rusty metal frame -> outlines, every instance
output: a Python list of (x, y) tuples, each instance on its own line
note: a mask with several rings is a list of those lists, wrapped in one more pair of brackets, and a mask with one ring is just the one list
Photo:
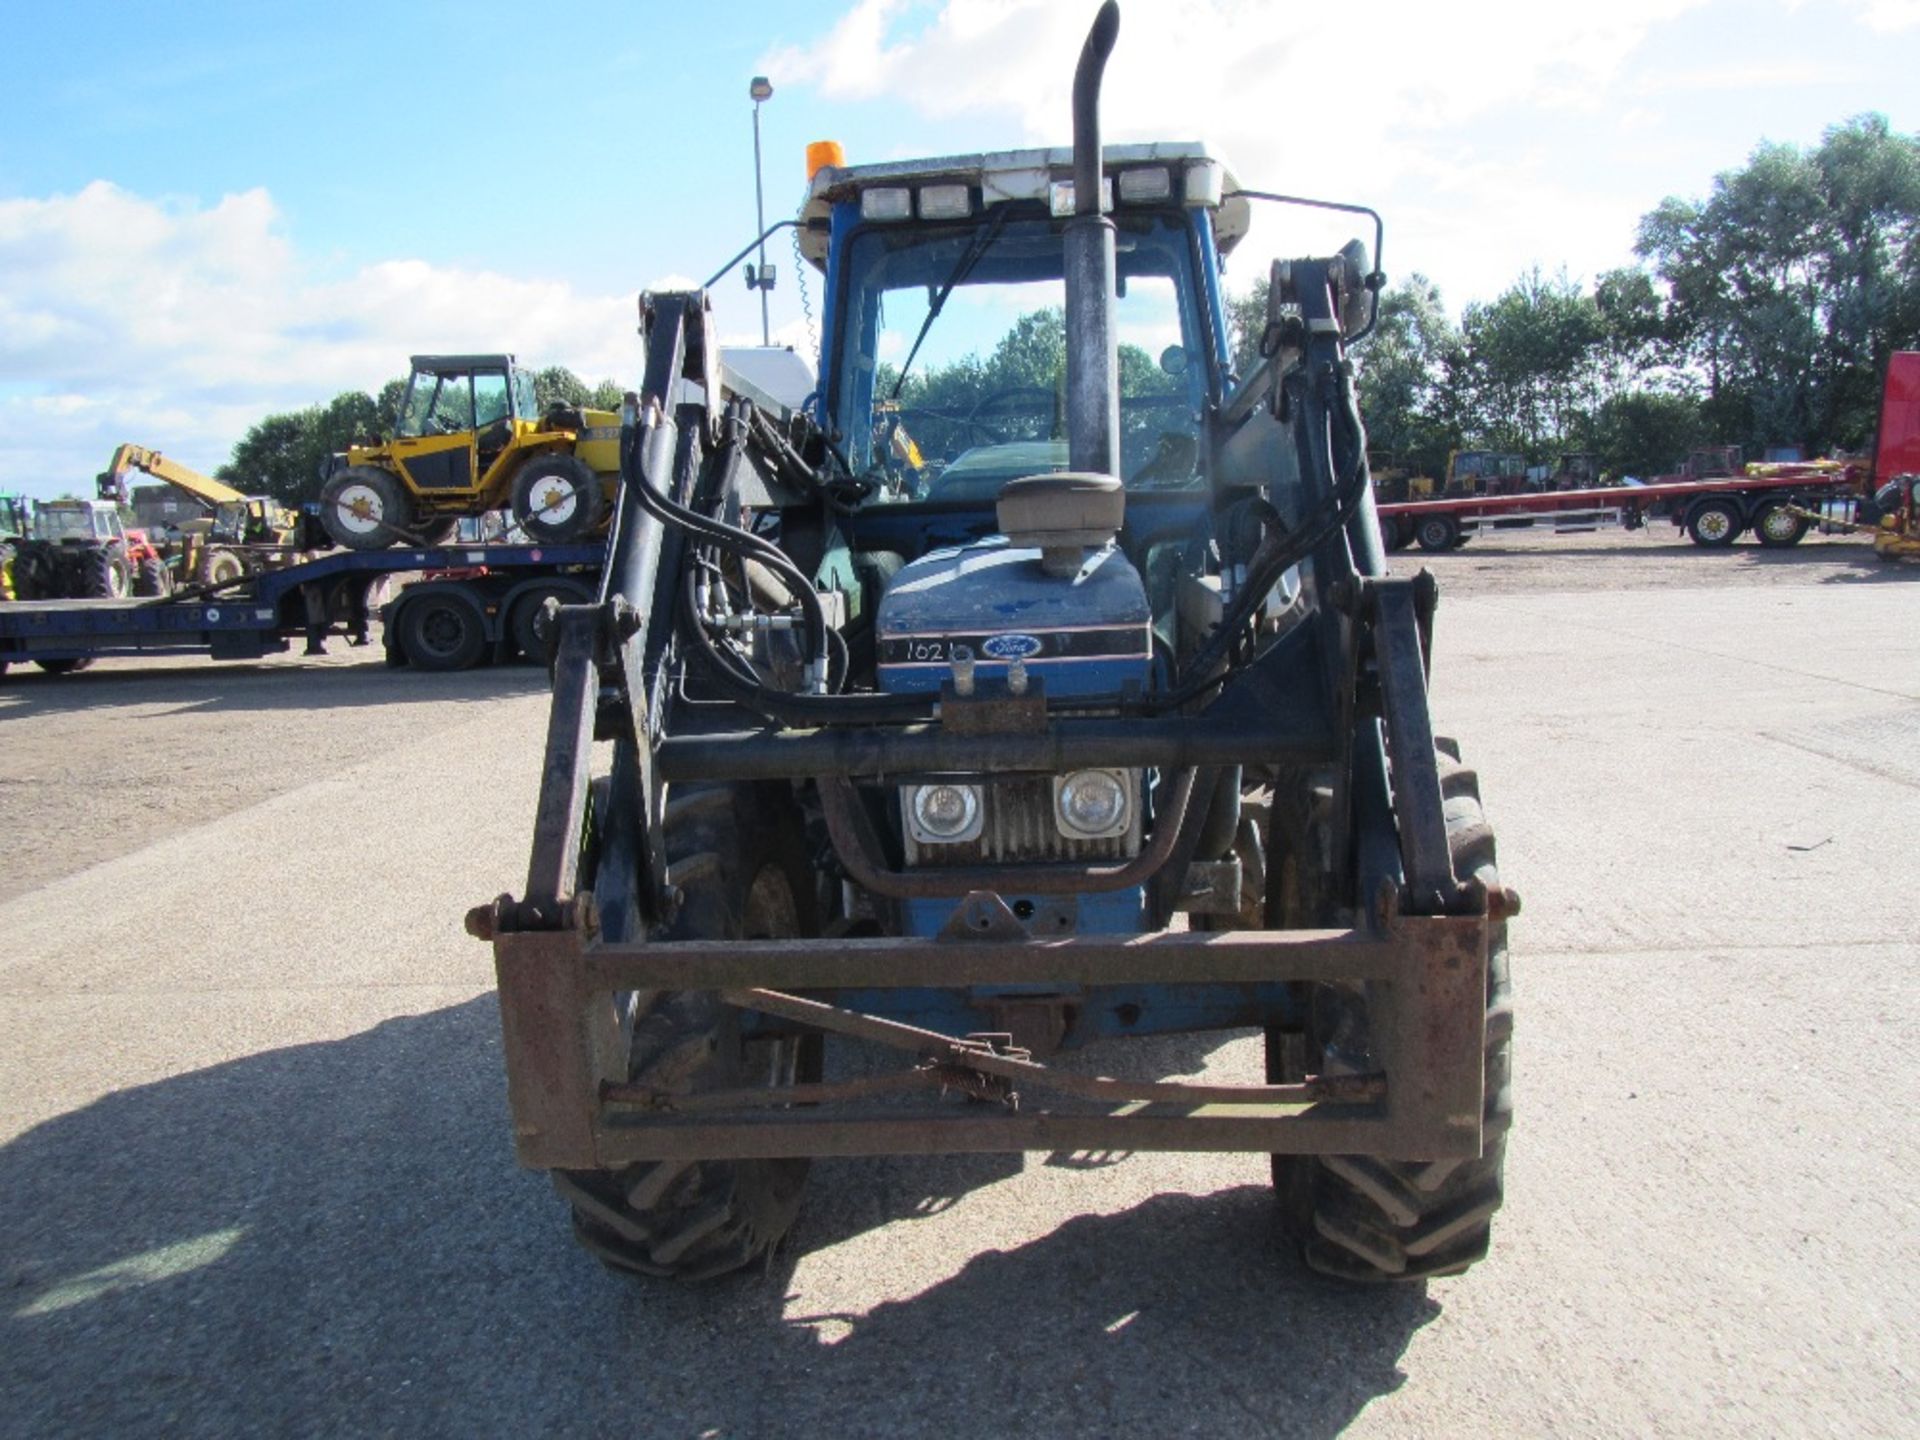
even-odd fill
[[(535, 1168), (604, 1169), (638, 1160), (1102, 1149), (1370, 1154), (1405, 1160), (1463, 1159), (1481, 1153), (1487, 916), (1411, 916), (1394, 913), (1380, 930), (1179, 932), (1034, 940), (881, 938), (607, 943), (595, 937), (590, 913), (565, 930), (498, 930), (493, 934), (511, 1107), (521, 1163)], [(1177, 979), (1183, 984), (1245, 985), (1286, 981), (1366, 981), (1373, 1015), (1376, 1073), (1281, 1085), (1199, 1085), (1123, 1082), (1054, 1069), (972, 1039), (939, 1035), (833, 1005), (838, 990), (1046, 983), (1100, 985)], [(621, 999), (634, 991), (709, 990), (730, 1005), (913, 1052), (918, 1065), (881, 1081), (687, 1099), (628, 1085)], [(942, 1101), (940, 1091), (1005, 1101), (1018, 1082), (1019, 1108)], [(868, 1105), (881, 1093), (919, 1089), (930, 1104)]]

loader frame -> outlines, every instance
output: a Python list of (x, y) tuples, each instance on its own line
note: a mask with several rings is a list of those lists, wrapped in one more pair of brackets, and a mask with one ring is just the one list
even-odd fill
[[(1385, 579), (1370, 494), (1317, 558), (1314, 618), (1230, 680), (1203, 710), (1178, 716), (1074, 716), (1000, 696), (966, 702), (950, 692), (933, 723), (666, 732), (680, 537), (641, 506), (630, 474), (623, 483), (598, 601), (550, 611), (554, 696), (526, 891), (471, 911), (467, 926), (494, 947), (511, 1107), (521, 1162), (540, 1169), (607, 1169), (635, 1160), (1086, 1149), (1354, 1153), (1408, 1160), (1466, 1159), (1482, 1154), (1488, 934), (1519, 902), (1453, 875), (1426, 697), (1435, 588), (1429, 578)], [(989, 887), (959, 895), (953, 921), (938, 938), (834, 937), (747, 941), (657, 940), (675, 904), (658, 844), (664, 783), (689, 781), (835, 783), (929, 772), (1049, 772), (1082, 765), (1150, 765), (1212, 777), (1219, 765), (1328, 765), (1335, 776), (1341, 841), (1359, 857), (1349, 928), (1036, 937)], [(1217, 1027), (1298, 1025), (1298, 992), (1324, 982), (1366, 987), (1374, 1027), (1372, 1071), (1251, 1085), (1121, 1082), (1041, 1063), (998, 1028), (959, 1035), (903, 1021), (908, 993), (1020, 987), (1040, 1003), (1099, 1005), (1124, 987), (1175, 988)], [(662, 990), (710, 991), (760, 1029), (829, 1032), (906, 1054), (905, 1068), (863, 1080), (677, 1095), (629, 1084), (626, 1059), (635, 997)], [(643, 298), (648, 367), (622, 440), (633, 470), (686, 491), (706, 449), (731, 445), (703, 291)], [(1323, 345), (1334, 297), (1307, 285), (1306, 327)], [(612, 776), (596, 785), (589, 761), (595, 738), (614, 741)], [(1177, 835), (1160, 861), (1174, 874), (1192, 857)], [(858, 845), (834, 847), (858, 879)]]

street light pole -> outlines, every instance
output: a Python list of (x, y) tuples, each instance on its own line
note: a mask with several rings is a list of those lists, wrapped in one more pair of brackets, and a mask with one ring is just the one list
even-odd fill
[[(750, 96), (753, 101), (754, 160), (755, 166), (757, 231), (763, 238), (765, 230), (760, 125), (760, 105), (773, 94), (772, 86), (765, 76), (754, 76), (750, 84)], [(762, 313), (763, 346), (771, 347), (769, 309), (764, 237), (759, 245), (756, 281), (759, 290)]]

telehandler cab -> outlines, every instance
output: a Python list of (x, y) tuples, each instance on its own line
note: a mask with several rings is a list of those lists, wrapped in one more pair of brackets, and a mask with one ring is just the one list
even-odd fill
[[(1219, 266), (1262, 201), (1196, 145), (1100, 146), (1097, 95), (1119, 17), (1109, 2), (1090, 32), (1073, 85), (1074, 147), (819, 169), (800, 221), (802, 249), (827, 277), (820, 396), (803, 414), (776, 413), (724, 392), (704, 291), (644, 296), (645, 378), (622, 419), (618, 507), (598, 602), (550, 609), (554, 699), (526, 889), (472, 911), (468, 928), (494, 944), (514, 1133), (523, 1164), (552, 1171), (582, 1241), (611, 1266), (648, 1275), (712, 1276), (764, 1258), (793, 1222), (810, 1157), (955, 1151), (1232, 1150), (1270, 1154), (1282, 1225), (1314, 1268), (1361, 1281), (1461, 1272), (1486, 1251), (1509, 1122), (1507, 924), (1518, 899), (1501, 885), (1475, 774), (1428, 720), (1434, 582), (1385, 573), (1348, 348), (1372, 328), (1381, 278), (1363, 247), (1275, 264), (1258, 367), (1233, 377)], [(1050, 1053), (1094, 1041), (1240, 1028), (1265, 1033), (1265, 1075), (1152, 1082), (1048, 1065)], [(1015, 381), (994, 369), (1004, 331), (1028, 337), (1064, 304), (1063, 371)], [(901, 1066), (850, 1075), (824, 1063), (826, 1040), (894, 1051)], [(1179, 336), (1161, 367), (1131, 359), (1134, 333)], [(612, 740), (610, 769), (595, 773), (595, 737)]]
[(350, 549), (379, 549), (399, 543), (440, 544), (452, 538), (459, 519), (510, 506), (515, 525), (535, 543), (557, 543), (592, 534), (604, 523), (618, 468), (618, 415), (559, 404), (539, 414), (532, 377), (509, 354), (489, 355), (415, 356), (390, 441), (350, 447), (345, 466), (329, 475), (321, 496), (321, 519), (333, 541)]

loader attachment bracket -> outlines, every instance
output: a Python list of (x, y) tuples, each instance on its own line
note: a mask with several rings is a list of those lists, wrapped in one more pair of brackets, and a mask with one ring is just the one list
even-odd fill
[[(585, 922), (565, 930), (501, 931), (494, 938), (510, 1096), (521, 1162), (533, 1168), (610, 1168), (637, 1160), (1085, 1149), (1362, 1153), (1414, 1160), (1461, 1158), (1480, 1154), (1488, 911), (1463, 916), (1390, 915), (1383, 930), (1177, 932), (1050, 939), (868, 938), (606, 942)], [(1376, 1008), (1376, 1071), (1276, 1085), (1125, 1081), (1052, 1066), (981, 1034), (951, 1035), (860, 1011), (841, 997), (919, 987), (1166, 984), (1239, 991), (1271, 982), (1366, 980)], [(827, 1032), (910, 1055), (909, 1067), (867, 1079), (775, 1088), (673, 1093), (628, 1083), (622, 1034), (622, 997), (698, 989), (793, 1032)], [(996, 1100), (991, 1108), (941, 1102), (952, 1093)], [(897, 1103), (902, 1092), (923, 1092), (920, 1105)]]

